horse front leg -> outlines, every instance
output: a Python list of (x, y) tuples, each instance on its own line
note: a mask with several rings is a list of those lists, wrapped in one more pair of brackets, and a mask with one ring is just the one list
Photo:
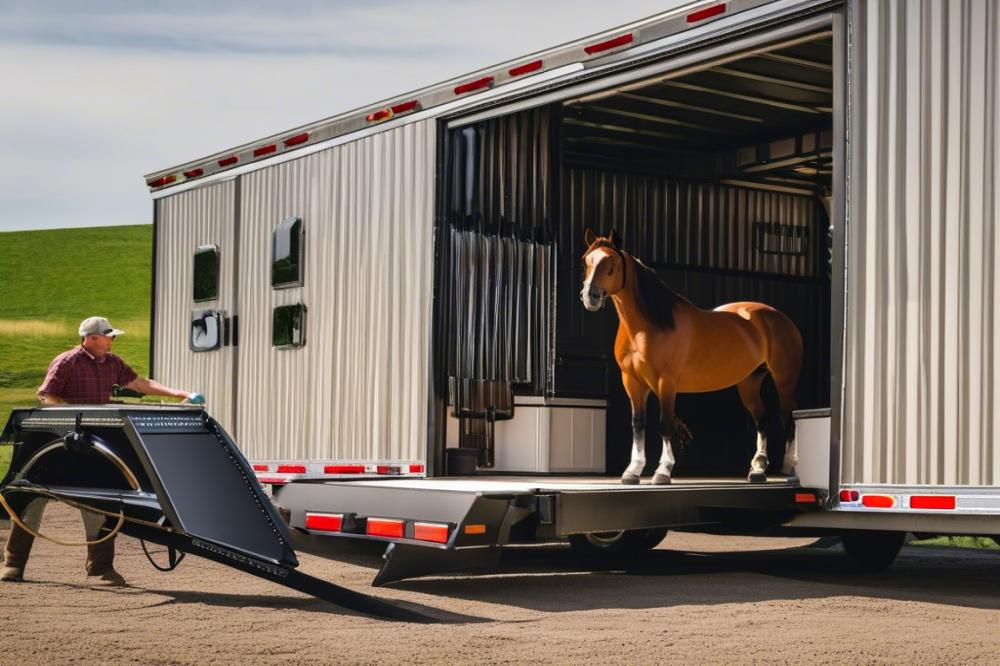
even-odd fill
[(621, 483), (632, 485), (639, 483), (641, 475), (646, 463), (645, 450), (645, 424), (647, 399), (650, 391), (647, 385), (639, 379), (623, 372), (623, 384), (630, 401), (632, 410), (632, 425), (633, 439), (631, 459), (621, 477)]
[(674, 411), (676, 391), (671, 382), (662, 382), (656, 390), (660, 405), (660, 431), (662, 439), (662, 450), (659, 464), (653, 476), (652, 483), (662, 485), (672, 483), (672, 471), (676, 461), (673, 447), (682, 445), (683, 437), (678, 428), (678, 423)]

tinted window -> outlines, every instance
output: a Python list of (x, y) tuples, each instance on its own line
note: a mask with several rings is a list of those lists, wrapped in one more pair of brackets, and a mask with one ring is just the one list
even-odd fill
[(304, 346), (305, 342), (306, 308), (304, 304), (295, 304), (275, 307), (273, 311), (272, 326), (272, 345), (281, 348), (295, 348)]
[(219, 249), (217, 245), (204, 245), (197, 248), (194, 257), (193, 292), (193, 298), (195, 302), (211, 300), (218, 298), (219, 268)]
[(292, 216), (285, 219), (273, 233), (272, 258), (272, 272), (271, 281), (272, 287), (279, 288), (295, 286), (301, 286), (303, 282), (303, 224), (301, 218)]

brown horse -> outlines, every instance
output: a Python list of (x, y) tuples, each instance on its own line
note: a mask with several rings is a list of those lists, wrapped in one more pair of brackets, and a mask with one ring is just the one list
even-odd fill
[(681, 445), (691, 436), (673, 412), (676, 393), (716, 391), (736, 384), (742, 402), (753, 418), (758, 432), (757, 449), (750, 465), (749, 481), (766, 482), (767, 455), (764, 401), (761, 396), (761, 383), (770, 372), (777, 388), (781, 420), (787, 435), (783, 474), (794, 475), (797, 456), (791, 413), (795, 406), (794, 396), (802, 361), (802, 340), (799, 330), (786, 315), (763, 303), (739, 302), (722, 305), (710, 311), (700, 309), (665, 285), (652, 270), (624, 251), (614, 230), (609, 237), (599, 237), (587, 228), (581, 301), (589, 311), (599, 310), (609, 296), (618, 312), (619, 326), (615, 343), (615, 355), (632, 408), (633, 445), (631, 461), (622, 475), (622, 484), (637, 484), (645, 464), (645, 410), (650, 390), (659, 398), (663, 452), (652, 483), (669, 484), (675, 460), (672, 445)]

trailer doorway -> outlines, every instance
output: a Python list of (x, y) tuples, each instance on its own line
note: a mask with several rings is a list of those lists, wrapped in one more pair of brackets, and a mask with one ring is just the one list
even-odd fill
[[(447, 382), (451, 414), (465, 417), (449, 419), (448, 447), (490, 449), (479, 457), (480, 469), (496, 472), (555, 472), (618, 475), (628, 462), (631, 440), (630, 411), (612, 353), (617, 318), (612, 309), (590, 314), (579, 303), (584, 228), (619, 232), (625, 249), (654, 269), (665, 282), (703, 309), (736, 300), (760, 300), (781, 309), (799, 325), (805, 342), (805, 358), (797, 396), (800, 409), (830, 406), (831, 311), (830, 202), (837, 184), (833, 177), (834, 51), (831, 31), (821, 30), (734, 57), (586, 94), (450, 130), (447, 139), (446, 217), (450, 244), (445, 280), (449, 294)], [(744, 477), (755, 445), (755, 429), (733, 388), (718, 393), (680, 395), (676, 410), (696, 437), (675, 466), (675, 477)], [(658, 410), (652, 399), (647, 427), (647, 475), (659, 457)], [(776, 423), (771, 430), (771, 467), (780, 467), (783, 443)]]

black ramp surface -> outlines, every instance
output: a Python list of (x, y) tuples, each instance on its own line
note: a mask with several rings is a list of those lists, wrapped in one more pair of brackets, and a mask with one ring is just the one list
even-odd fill
[(209, 433), (157, 434), (143, 433), (142, 441), (179, 522), (178, 528), (193, 536), (200, 537), (277, 562), (282, 560), (283, 547), (269, 519), (244, 478), (236, 461), (232, 459), (222, 443)]

